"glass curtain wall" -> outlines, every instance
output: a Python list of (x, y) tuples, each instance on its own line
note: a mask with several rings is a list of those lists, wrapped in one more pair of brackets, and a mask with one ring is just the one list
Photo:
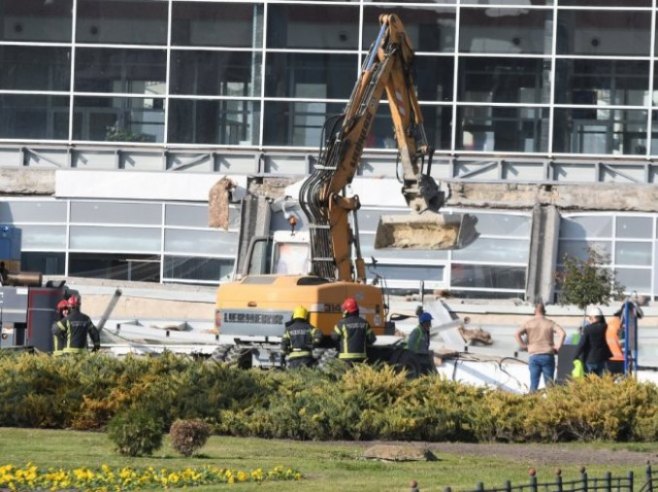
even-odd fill
[[(280, 1), (104, 0), (0, 0), (0, 141), (50, 141), (68, 144), (85, 143), (228, 147), (294, 149), (318, 148), (324, 120), (342, 111), (360, 71), (361, 62), (377, 32), (379, 14), (392, 11), (401, 17), (416, 51), (415, 78), (428, 134), (438, 152), (459, 153), (650, 157), (658, 155), (658, 82), (656, 78), (656, 8), (651, 0), (445, 0), (413, 3)], [(387, 106), (382, 105), (367, 145), (374, 150), (395, 147)]]

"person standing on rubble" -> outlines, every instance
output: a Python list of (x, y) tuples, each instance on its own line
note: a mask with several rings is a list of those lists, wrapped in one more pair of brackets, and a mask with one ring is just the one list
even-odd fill
[(333, 341), (337, 344), (338, 350), (338, 358), (343, 361), (351, 365), (365, 361), (367, 357), (367, 347), (373, 345), (376, 340), (376, 336), (366, 319), (359, 316), (359, 309), (356, 299), (349, 297), (342, 303), (343, 318), (337, 323), (331, 336)]
[(537, 391), (542, 374), (545, 386), (553, 383), (556, 365), (555, 357), (564, 342), (566, 334), (562, 327), (545, 316), (545, 306), (541, 303), (536, 303), (534, 311), (534, 317), (523, 324), (514, 335), (521, 350), (527, 350), (529, 354), (530, 392)]
[(69, 314), (56, 325), (57, 332), (64, 335), (66, 343), (63, 349), (63, 353), (68, 354), (77, 354), (84, 353), (88, 347), (87, 337), (91, 338), (93, 345), (92, 351), (96, 351), (100, 349), (100, 335), (98, 330), (89, 317), (80, 311), (80, 298), (74, 295), (68, 298)]
[(60, 356), (64, 354), (63, 350), (66, 344), (66, 337), (64, 332), (60, 330), (58, 326), (59, 322), (67, 316), (69, 312), (69, 308), (67, 300), (63, 299), (57, 303), (56, 309), (58, 318), (53, 324), (51, 329), (53, 336), (53, 349), (52, 356)]
[(429, 348), (430, 342), (430, 332), (433, 318), (431, 314), (427, 312), (421, 312), (418, 317), (419, 323), (410, 333), (407, 340), (407, 349), (415, 354), (419, 364), (421, 374), (429, 374), (436, 373), (436, 368), (433, 359), (433, 355)]
[(291, 321), (287, 323), (285, 329), (281, 342), (282, 351), (286, 354), (287, 367), (291, 368), (306, 367), (310, 367), (314, 365), (316, 361), (312, 352), (320, 343), (322, 338), (322, 333), (308, 321), (309, 317), (309, 311), (303, 306), (297, 306), (294, 310), (292, 316)]

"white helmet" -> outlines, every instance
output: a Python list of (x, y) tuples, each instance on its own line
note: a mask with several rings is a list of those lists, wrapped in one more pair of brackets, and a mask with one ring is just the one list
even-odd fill
[(590, 317), (598, 317), (603, 316), (603, 314), (601, 310), (598, 306), (589, 306), (587, 310), (587, 316)]

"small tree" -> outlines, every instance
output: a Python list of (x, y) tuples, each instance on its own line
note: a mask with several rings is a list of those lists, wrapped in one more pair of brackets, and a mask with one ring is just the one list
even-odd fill
[(170, 429), (170, 434), (172, 446), (175, 450), (185, 456), (190, 456), (199, 449), (203, 447), (209, 438), (211, 429), (208, 424), (198, 419), (190, 420), (176, 420), (172, 425)]
[(608, 305), (610, 299), (623, 299), (625, 287), (617, 282), (612, 271), (600, 265), (610, 262), (608, 257), (598, 252), (595, 248), (589, 247), (586, 260), (566, 255), (563, 260), (563, 270), (557, 273), (556, 277), (561, 291), (560, 304), (574, 304), (584, 310), (586, 306), (593, 304), (601, 304)]

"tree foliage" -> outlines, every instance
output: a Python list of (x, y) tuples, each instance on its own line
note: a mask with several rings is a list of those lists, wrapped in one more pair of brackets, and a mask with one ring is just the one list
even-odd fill
[(565, 255), (563, 262), (563, 270), (556, 275), (560, 288), (561, 293), (560, 300), (561, 304), (573, 304), (582, 309), (591, 304), (601, 304), (608, 305), (611, 299), (623, 299), (625, 287), (616, 281), (613, 270), (601, 266), (609, 262), (609, 257), (598, 252), (595, 248), (589, 247), (586, 259)]

